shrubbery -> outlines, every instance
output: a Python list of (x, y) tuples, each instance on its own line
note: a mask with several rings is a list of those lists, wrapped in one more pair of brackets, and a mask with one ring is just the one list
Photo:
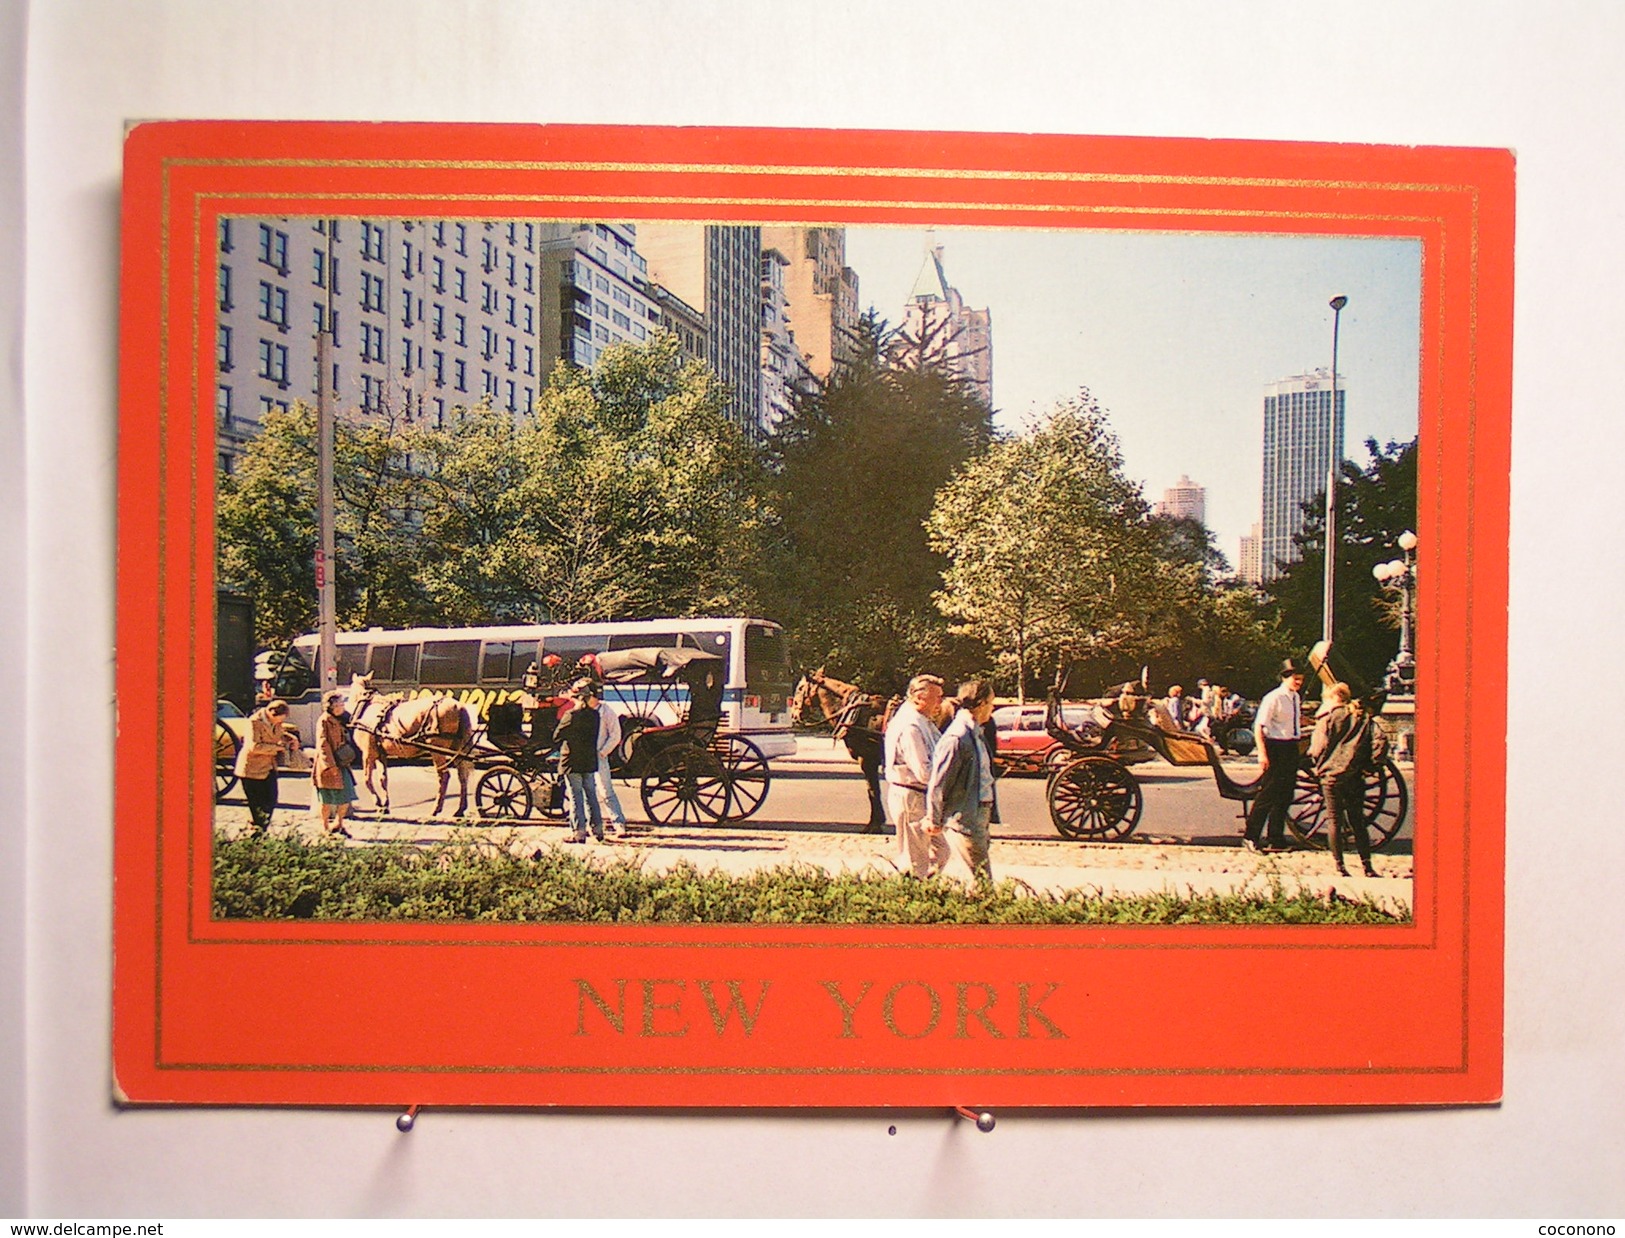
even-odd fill
[(1033, 892), (1017, 881), (1004, 881), (991, 891), (975, 892), (950, 881), (919, 882), (897, 875), (826, 872), (810, 865), (780, 868), (743, 876), (701, 871), (685, 862), (664, 873), (645, 872), (637, 856), (592, 857), (550, 848), (523, 858), (492, 842), (464, 841), (422, 848), (406, 844), (346, 847), (275, 836), (215, 837), (213, 907), (216, 918), (390, 921), (861, 924), (1385, 924), (1403, 920), (1377, 903), (1280, 888), (1230, 894), (1166, 893), (1104, 897), (1082, 889), (1059, 895)]

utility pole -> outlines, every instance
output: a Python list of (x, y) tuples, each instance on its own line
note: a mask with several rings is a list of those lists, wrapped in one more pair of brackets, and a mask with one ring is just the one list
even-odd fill
[(337, 689), (336, 630), (334, 480), (334, 414), (330, 364), (331, 349), (330, 344), (334, 321), (334, 293), (335, 277), (333, 236), (337, 221), (331, 218), (326, 221), (325, 293), (326, 297), (324, 316), (317, 335), (317, 426), (319, 543), (315, 558), (315, 575), (318, 594), (318, 622), (322, 694)]

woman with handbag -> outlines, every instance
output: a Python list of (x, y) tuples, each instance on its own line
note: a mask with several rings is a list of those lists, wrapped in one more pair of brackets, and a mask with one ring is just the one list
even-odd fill
[(350, 740), (345, 721), (345, 698), (343, 693), (334, 690), (328, 694), (319, 724), (312, 776), (316, 791), (323, 831), (346, 839), (351, 837), (343, 822), (357, 796), (354, 779), (350, 768), (355, 758), (355, 747)]

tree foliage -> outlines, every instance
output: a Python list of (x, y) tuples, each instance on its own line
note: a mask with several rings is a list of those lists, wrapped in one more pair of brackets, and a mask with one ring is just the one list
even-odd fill
[(1279, 636), (1258, 609), (1254, 595), (1216, 582), (1223, 565), (1201, 527), (1151, 516), (1138, 484), (1128, 478), (1106, 413), (1086, 389), (1021, 434), (998, 442), (964, 466), (944, 489), (927, 523), (932, 546), (950, 560), (936, 601), (958, 630), (992, 647), (1004, 682), (1023, 696), (1061, 664), (1084, 663), (1073, 682), (1079, 690), (1097, 690), (1109, 680), (1137, 675), (1142, 666), (1152, 666), (1159, 679), (1198, 673), (1216, 677), (1278, 656)]
[(992, 441), (991, 413), (966, 387), (937, 365), (898, 368), (887, 359), (888, 328), (871, 313), (858, 326), (851, 360), (797, 407), (775, 442), (775, 504), (782, 521), (775, 549), (775, 571), (762, 585), (772, 616), (786, 623), (802, 661), (880, 689), (891, 689), (925, 666), (953, 675), (980, 664), (983, 652), (955, 638), (931, 601), (946, 561), (928, 545), (924, 525), (940, 488), (965, 461)]
[[(1369, 438), (1365, 444), (1368, 460), (1364, 467), (1345, 459), (1338, 478), (1337, 552), (1334, 582), (1334, 647), (1367, 685), (1381, 684), (1387, 665), (1397, 651), (1398, 614), (1372, 575), (1373, 566), (1398, 556), (1397, 539), (1401, 533), (1415, 528), (1417, 517), (1417, 442), (1380, 444)], [(1301, 553), (1270, 586), (1268, 591), (1295, 648), (1306, 650), (1322, 636), (1324, 564), (1324, 496), (1304, 505), (1305, 524), (1295, 541)]]

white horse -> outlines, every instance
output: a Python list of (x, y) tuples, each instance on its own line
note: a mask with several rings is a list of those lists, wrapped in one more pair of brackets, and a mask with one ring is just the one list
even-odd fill
[[(457, 767), (461, 792), (455, 816), (462, 817), (467, 808), (472, 761), (472, 741), (475, 729), (474, 717), (468, 708), (448, 696), (408, 698), (400, 694), (381, 695), (373, 691), (371, 674), (353, 678), (346, 699), (355, 740), (363, 758), (362, 779), (382, 812), (389, 809), (387, 759), (403, 760), (427, 756), (433, 761), (439, 789), (432, 815), (440, 815), (446, 801), (451, 766)], [(379, 769), (381, 792), (373, 786), (374, 768)]]

